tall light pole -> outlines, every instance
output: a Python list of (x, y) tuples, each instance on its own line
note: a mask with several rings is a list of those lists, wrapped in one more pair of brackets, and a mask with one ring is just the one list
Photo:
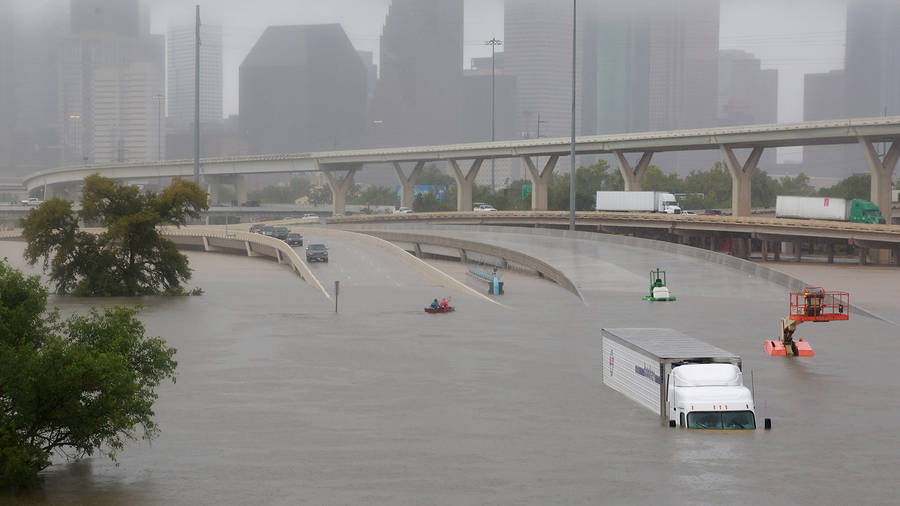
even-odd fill
[[(495, 141), (495, 50), (496, 46), (502, 45), (502, 41), (497, 39), (498, 38), (494, 37), (485, 43), (486, 45), (490, 45), (492, 53), (491, 86), (491, 142)], [(495, 159), (491, 158), (491, 192), (495, 193)]]
[(570, 208), (569, 231), (575, 231), (575, 174), (576, 170), (575, 165), (575, 148), (576, 140), (575, 136), (576, 120), (576, 28), (577, 0), (573, 0), (572, 60), (572, 97), (571, 120), (571, 135), (570, 156), (571, 160), (570, 173)]
[(161, 161), (161, 129), (162, 109), (165, 97), (164, 95), (160, 94), (156, 94), (152, 96), (153, 100), (157, 102), (157, 161)]
[(78, 147), (79, 147), (78, 126), (81, 116), (79, 115), (70, 115), (69, 119), (73, 120), (74, 124), (73, 152), (73, 155), (77, 156), (79, 152)]
[(195, 87), (194, 122), (194, 182), (199, 185), (200, 181), (199, 170), (200, 146), (200, 47), (201, 45), (200, 32), (201, 23), (200, 18), (200, 6), (196, 5), (195, 43)]

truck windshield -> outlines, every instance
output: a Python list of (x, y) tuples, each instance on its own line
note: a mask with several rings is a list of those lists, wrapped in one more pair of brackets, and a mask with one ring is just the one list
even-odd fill
[(756, 428), (754, 414), (750, 411), (717, 411), (715, 412), (692, 412), (688, 414), (687, 421), (688, 428), (699, 429), (732, 430), (752, 430)]

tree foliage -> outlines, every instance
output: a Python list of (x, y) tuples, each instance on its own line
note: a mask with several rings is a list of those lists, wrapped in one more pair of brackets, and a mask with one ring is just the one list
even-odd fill
[(154, 438), (160, 430), (152, 418), (157, 385), (173, 376), (177, 365), (174, 359), (175, 349), (168, 347), (161, 338), (146, 338), (135, 309), (113, 308), (101, 312), (94, 309), (88, 316), (75, 315), (62, 322), (56, 312), (46, 312), (47, 293), (37, 277), (26, 277), (0, 260), (0, 489), (33, 487), (39, 483), (38, 472), (47, 467), (54, 451), (76, 459), (101, 451), (114, 460), (128, 440)]
[[(73, 294), (81, 296), (128, 296), (183, 292), (182, 283), (191, 278), (187, 257), (179, 253), (172, 242), (162, 237), (157, 227), (161, 225), (184, 225), (190, 217), (197, 218), (201, 210), (207, 209), (206, 194), (195, 183), (178, 179), (160, 193), (140, 193), (138, 189), (95, 174), (85, 178), (81, 211), (75, 213), (70, 202), (59, 199), (51, 199), (32, 211), (22, 222), (24, 238), (28, 241), (24, 256), (33, 266), (40, 260), (59, 294)], [(79, 221), (98, 224), (106, 229), (96, 234), (80, 230)]]
[(304, 177), (294, 177), (286, 184), (270, 185), (258, 190), (255, 190), (248, 193), (249, 200), (256, 200), (265, 203), (293, 203), (298, 199), (304, 197), (308, 197), (312, 185), (308, 178)]

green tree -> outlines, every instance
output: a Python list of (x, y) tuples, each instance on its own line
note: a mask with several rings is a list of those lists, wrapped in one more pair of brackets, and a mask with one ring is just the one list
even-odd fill
[(266, 203), (294, 203), (297, 199), (308, 196), (312, 185), (308, 178), (304, 177), (294, 177), (286, 184), (270, 185), (258, 190), (250, 191), (247, 197), (251, 200), (256, 200)]
[(868, 200), (871, 196), (871, 175), (867, 173), (863, 174), (855, 174), (844, 179), (833, 186), (819, 190), (819, 196), (826, 197), (852, 199), (861, 199)]
[(777, 181), (771, 177), (763, 170), (757, 168), (751, 176), (751, 207), (773, 207), (775, 203), (780, 187)]
[[(185, 225), (189, 218), (198, 218), (200, 211), (207, 208), (207, 195), (193, 182), (177, 179), (159, 194), (152, 192), (140, 193), (138, 189), (95, 174), (85, 178), (81, 211), (74, 213), (71, 202), (52, 198), (33, 211), (22, 221), (23, 235), (27, 242), (25, 257), (32, 266), (40, 260), (59, 294), (73, 294), (81, 296), (124, 296), (183, 293), (182, 283), (190, 279), (191, 274), (186, 257), (178, 252), (174, 244), (160, 235), (159, 225)], [(95, 234), (80, 230), (79, 220), (104, 227), (105, 231)]]
[(455, 197), (451, 202), (446, 196), (443, 200), (438, 199), (437, 195), (432, 192), (422, 192), (414, 196), (413, 209), (416, 212), (440, 212), (455, 211), (456, 203)]
[[(624, 183), (621, 175), (618, 170), (610, 170), (608, 163), (604, 160), (600, 160), (596, 163), (587, 167), (579, 167), (575, 172), (576, 210), (590, 210), (594, 208), (596, 201), (596, 191), (603, 190), (624, 190)], [(554, 173), (548, 186), (548, 208), (552, 210), (569, 210), (570, 174), (560, 174)]]
[(332, 193), (330, 188), (324, 184), (310, 187), (308, 195), (309, 203), (315, 206), (332, 203)]
[[(700, 207), (690, 207), (696, 209), (703, 208), (723, 208), (731, 206), (732, 192), (732, 179), (730, 173), (721, 163), (717, 162), (709, 171), (691, 171), (685, 179), (684, 187), (686, 192), (702, 193), (703, 197)], [(696, 205), (692, 201), (691, 205)]]
[(643, 177), (641, 184), (641, 189), (648, 191), (658, 191), (674, 193), (679, 193), (684, 191), (684, 182), (676, 173), (664, 174), (660, 168), (651, 165), (647, 169)]
[(795, 177), (785, 176), (779, 180), (779, 195), (796, 196), (810, 196), (815, 194), (815, 190), (809, 183), (811, 179), (802, 172)]
[(133, 308), (111, 308), (101, 312), (94, 310), (87, 316), (74, 315), (61, 322), (57, 313), (46, 311), (47, 294), (38, 277), (26, 277), (0, 260), (0, 490), (34, 487), (41, 482), (38, 473), (49, 465), (51, 454), (55, 451), (75, 460), (101, 451), (114, 460), (128, 440), (154, 438), (160, 430), (153, 420), (153, 404), (157, 398), (155, 389), (161, 382), (173, 377), (177, 364), (174, 359), (175, 349), (168, 347), (161, 338), (147, 338)]
[(364, 205), (362, 204), (379, 205), (389, 205), (398, 206), (400, 201), (395, 188), (380, 186), (367, 186), (358, 189), (352, 197), (348, 196), (346, 203)]

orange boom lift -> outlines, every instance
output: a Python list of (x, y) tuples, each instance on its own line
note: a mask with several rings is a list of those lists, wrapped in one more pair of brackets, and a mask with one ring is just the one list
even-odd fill
[(804, 322), (826, 322), (849, 319), (849, 293), (837, 291), (826, 291), (821, 287), (805, 287), (802, 292), (790, 292), (789, 315), (781, 320), (781, 340), (765, 340), (764, 347), (766, 354), (773, 356), (814, 356), (811, 346), (801, 338), (796, 341), (792, 339), (797, 327)]

